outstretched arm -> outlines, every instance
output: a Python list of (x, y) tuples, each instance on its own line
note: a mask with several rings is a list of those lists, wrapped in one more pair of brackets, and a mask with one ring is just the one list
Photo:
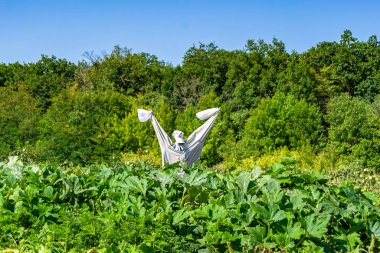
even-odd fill
[(167, 147), (172, 145), (173, 144), (170, 138), (167, 134), (162, 128), (158, 122), (152, 111), (147, 111), (142, 109), (138, 109), (138, 116), (140, 121), (143, 122), (144, 122), (150, 119), (151, 121), (157, 137), (161, 150), (164, 151)]
[(191, 144), (192, 143), (203, 141), (204, 142), (216, 119), (220, 111), (220, 108), (213, 108), (197, 113), (197, 117), (201, 119), (207, 119), (208, 117), (208, 120), (193, 132), (188, 138), (187, 143)]
[(162, 128), (158, 122), (155, 116), (152, 114), (151, 120), (160, 146), (161, 150), (163, 150), (167, 148), (168, 146), (172, 146), (173, 145), (172, 141), (165, 131)]
[(201, 152), (206, 139), (208, 134), (212, 127), (219, 113), (220, 109), (221, 108), (214, 108), (204, 111), (203, 111), (197, 114), (197, 117), (201, 119), (208, 119), (207, 121), (192, 133), (189, 137), (187, 141), (187, 145), (188, 149), (186, 155), (186, 159), (188, 166), (190, 166), (196, 161), (200, 158)]

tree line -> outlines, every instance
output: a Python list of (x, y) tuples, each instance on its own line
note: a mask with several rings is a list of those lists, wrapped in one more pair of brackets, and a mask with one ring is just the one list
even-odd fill
[(36, 63), (18, 63), (0, 64), (0, 160), (14, 153), (32, 161), (80, 164), (87, 164), (107, 162), (134, 157), (150, 157), (155, 161), (160, 159), (159, 147), (151, 125), (139, 123), (137, 116), (137, 108), (152, 109), (163, 128), (169, 133), (178, 128), (187, 134), (203, 123), (194, 116), (197, 111), (213, 107), (221, 107), (221, 113), (204, 147), (201, 161), (204, 165), (222, 168), (248, 166), (280, 154), (294, 154), (307, 166), (331, 167), (340, 164), (355, 163), (363, 167), (380, 168), (380, 43), (374, 35), (366, 41), (359, 41), (347, 30), (342, 33), (340, 42), (322, 42), (302, 53), (286, 51), (285, 44), (274, 38), (270, 44), (262, 40), (248, 40), (243, 49), (230, 51), (222, 49), (213, 44), (201, 44), (191, 47), (185, 54), (181, 65), (173, 66), (148, 53), (135, 53), (130, 49), (116, 46), (112, 52), (101, 57), (88, 54), (86, 59), (76, 64), (53, 56), (43, 56)]

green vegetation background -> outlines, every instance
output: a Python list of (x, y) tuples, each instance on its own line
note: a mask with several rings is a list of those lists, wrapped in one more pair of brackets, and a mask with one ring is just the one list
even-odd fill
[(155, 164), (160, 164), (160, 153), (151, 124), (138, 122), (136, 108), (152, 109), (165, 130), (170, 133), (175, 129), (180, 129), (188, 135), (203, 122), (195, 118), (196, 111), (219, 105), (223, 110), (205, 145), (201, 160), (202, 164), (222, 170), (234, 168), (248, 169), (257, 164), (264, 167), (282, 156), (293, 156), (306, 168), (314, 168), (318, 170), (350, 166), (378, 171), (380, 166), (380, 43), (374, 35), (366, 41), (358, 41), (348, 29), (342, 34), (340, 42), (322, 42), (303, 53), (287, 53), (284, 43), (276, 39), (271, 42), (249, 40), (242, 50), (229, 51), (219, 48), (213, 44), (193, 46), (184, 54), (182, 66), (172, 66), (147, 53), (134, 53), (130, 50), (116, 46), (111, 54), (100, 57), (88, 54), (86, 60), (77, 64), (53, 57), (43, 56), (37, 63), (22, 63), (0, 64), (0, 160), (4, 160), (10, 155), (17, 155), (28, 161), (81, 165), (135, 159), (149, 160)]

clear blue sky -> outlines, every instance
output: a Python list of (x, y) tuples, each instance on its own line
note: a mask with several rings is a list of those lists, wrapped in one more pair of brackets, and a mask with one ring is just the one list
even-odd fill
[(263, 39), (269, 43), (275, 37), (284, 42), (288, 51), (302, 52), (322, 41), (339, 41), (344, 29), (350, 29), (359, 40), (366, 41), (370, 35), (377, 35), (380, 40), (380, 1), (370, 0), (354, 1), (350, 0), (288, 1), (282, 0), (274, 1), (236, 0), (225, 1), (221, 0), (187, 1), (151, 1), (143, 0), (129, 1), (67, 0), (63, 1), (53, 0), (0, 0), (0, 62), (26, 62), (37, 61), (42, 54), (53, 55), (76, 62), (83, 59), (83, 53), (92, 51), (96, 54), (110, 53), (115, 45), (131, 48), (135, 52), (146, 52), (157, 55), (160, 60), (174, 64), (180, 64), (185, 53), (193, 44), (214, 42), (220, 47), (228, 50), (243, 49), (248, 39)]

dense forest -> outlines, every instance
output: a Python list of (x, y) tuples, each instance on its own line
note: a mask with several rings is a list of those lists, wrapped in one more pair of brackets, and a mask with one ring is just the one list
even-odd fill
[(173, 66), (148, 53), (135, 53), (130, 49), (116, 46), (111, 53), (103, 56), (87, 54), (86, 59), (76, 64), (53, 56), (43, 56), (36, 63), (18, 63), (0, 64), (0, 161), (14, 154), (30, 162), (47, 162), (78, 165), (106, 163), (131, 159), (144, 159), (160, 165), (160, 152), (152, 126), (138, 122), (137, 108), (152, 109), (163, 128), (169, 133), (176, 129), (182, 130), (187, 135), (203, 123), (194, 116), (197, 111), (213, 107), (221, 107), (221, 113), (205, 144), (201, 159), (203, 165), (222, 170), (237, 168), (250, 168), (256, 164), (263, 166), (283, 156), (294, 156), (304, 167), (327, 170), (334, 167), (351, 165), (380, 171), (380, 43), (374, 35), (366, 41), (358, 41), (348, 29), (342, 33), (340, 42), (322, 42), (302, 53), (287, 51), (284, 43), (275, 38), (270, 44), (262, 40), (248, 40), (244, 48), (240, 50), (229, 51), (219, 48), (214, 44), (200, 44), (192, 47), (185, 53), (181, 66)]

